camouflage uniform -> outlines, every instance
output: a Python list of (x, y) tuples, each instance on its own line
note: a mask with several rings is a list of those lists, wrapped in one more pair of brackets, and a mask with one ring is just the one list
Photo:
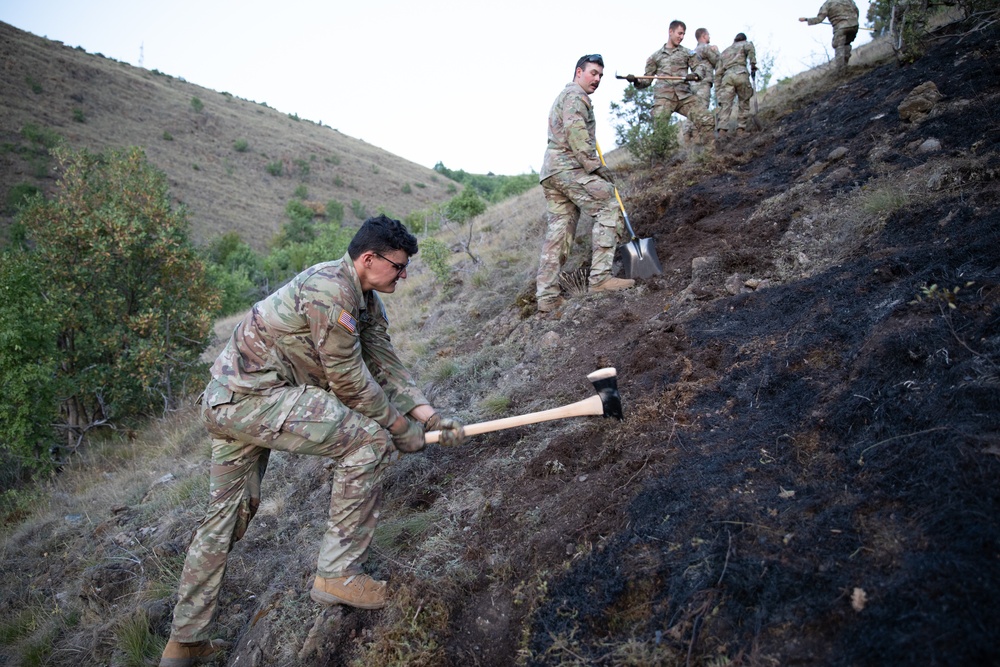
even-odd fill
[(749, 114), (750, 100), (753, 93), (753, 89), (747, 69), (747, 60), (752, 68), (756, 69), (756, 59), (755, 48), (752, 42), (745, 40), (734, 42), (722, 52), (718, 69), (720, 84), (717, 90), (717, 96), (720, 131), (728, 128), (733, 116), (734, 106), (738, 106), (737, 121), (737, 129), (746, 130)]
[(328, 457), (335, 461), (328, 525), (319, 552), (317, 574), (331, 578), (360, 573), (377, 521), (381, 498), (379, 481), (393, 451), (388, 426), (415, 406), (428, 403), (397, 356), (387, 335), (388, 323), (382, 300), (374, 291), (363, 292), (351, 258), (346, 254), (342, 259), (315, 265), (257, 304), (237, 326), (212, 368), (212, 378), (201, 398), (202, 417), (212, 438), (209, 507), (190, 546), (182, 573), (171, 638), (182, 643), (209, 639), (229, 550), (244, 533), (260, 502), (260, 486), (270, 449)]
[(711, 92), (714, 81), (714, 71), (719, 65), (720, 54), (716, 45), (699, 43), (695, 50), (696, 64), (692, 71), (701, 77), (701, 81), (689, 83), (691, 90), (703, 103), (707, 110), (710, 106)]
[[(702, 99), (692, 92), (688, 82), (682, 81), (656, 80), (654, 87), (654, 115), (678, 113), (689, 119), (695, 126), (698, 139), (703, 142), (710, 137), (714, 129), (714, 121)], [(682, 46), (670, 47), (669, 42), (647, 59), (645, 70), (645, 76), (666, 76), (685, 77), (689, 70), (694, 71), (698, 64), (695, 53)], [(651, 80), (640, 80), (634, 84), (636, 88), (644, 88), (651, 85)]]
[(833, 36), (832, 45), (835, 51), (834, 60), (837, 69), (846, 67), (850, 58), (851, 44), (856, 37), (859, 27), (859, 11), (853, 0), (826, 0), (821, 7), (817, 16), (807, 20), (808, 25), (817, 25), (828, 17), (833, 27)]
[(559, 273), (570, 252), (581, 210), (595, 219), (592, 234), (592, 256), (589, 283), (595, 286), (610, 277), (615, 249), (623, 234), (624, 226), (611, 183), (594, 173), (602, 165), (596, 153), (596, 123), (590, 98), (580, 85), (571, 81), (558, 95), (550, 111), (548, 126), (548, 141), (540, 174), (540, 180), (547, 205), (546, 223), (547, 227), (536, 278), (536, 295), (539, 302), (556, 299), (560, 295)]

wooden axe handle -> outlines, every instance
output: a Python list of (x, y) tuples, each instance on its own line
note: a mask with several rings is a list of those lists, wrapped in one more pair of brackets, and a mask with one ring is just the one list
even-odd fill
[[(604, 406), (601, 396), (594, 395), (586, 399), (564, 406), (527, 414), (472, 424), (464, 426), (465, 435), (469, 436), (512, 428), (519, 426), (571, 417), (600, 415), (604, 415)], [(425, 434), (425, 443), (430, 444), (439, 442), (441, 431), (430, 431)]]

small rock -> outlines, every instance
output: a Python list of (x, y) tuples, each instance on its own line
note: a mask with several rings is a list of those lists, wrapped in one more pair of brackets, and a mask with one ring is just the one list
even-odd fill
[(926, 118), (936, 104), (943, 96), (933, 81), (927, 81), (912, 90), (897, 108), (901, 120), (908, 122), (919, 122)]
[(846, 181), (851, 178), (851, 171), (849, 167), (844, 166), (832, 171), (824, 180), (827, 182), (833, 182), (833, 183)]
[(737, 273), (730, 276), (725, 282), (725, 287), (728, 293), (734, 295), (739, 294), (744, 291), (743, 280), (741, 276)]
[(65, 517), (65, 521), (69, 523), (75, 525), (82, 523), (84, 519), (84, 515), (80, 514), (71, 514), (66, 516)]
[(827, 162), (833, 162), (841, 159), (848, 154), (848, 150), (846, 147), (840, 146), (831, 151), (827, 158)]
[(587, 481), (588, 477), (588, 475), (584, 474), (582, 474), (578, 476), (577, 481), (582, 482), (583, 482)]
[(930, 138), (920, 144), (917, 149), (917, 152), (924, 153), (935, 152), (941, 150), (941, 143), (938, 139)]
[(692, 283), (696, 284), (704, 282), (708, 279), (718, 270), (720, 263), (720, 258), (716, 256), (695, 257), (691, 263), (692, 279)]
[(541, 348), (550, 349), (556, 347), (560, 342), (560, 335), (553, 331), (549, 331), (541, 337), (540, 344)]
[(754, 278), (750, 278), (744, 281), (744, 286), (748, 287), (752, 289), (756, 290), (760, 284), (761, 280)]

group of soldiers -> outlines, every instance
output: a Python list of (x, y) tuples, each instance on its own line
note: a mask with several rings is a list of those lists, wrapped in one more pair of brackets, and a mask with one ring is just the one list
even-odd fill
[[(626, 290), (634, 286), (635, 280), (610, 275), (616, 247), (623, 240), (624, 228), (614, 177), (597, 150), (595, 118), (590, 95), (596, 91), (604, 74), (604, 60), (600, 54), (588, 54), (577, 61), (573, 79), (558, 95), (549, 112), (548, 139), (540, 179), (547, 206), (546, 231), (536, 277), (536, 307), (541, 314), (557, 311), (564, 302), (558, 277), (569, 255), (581, 211), (594, 219), (588, 289), (593, 292)], [(697, 47), (692, 51), (681, 45), (686, 33), (686, 24), (676, 19), (669, 24), (668, 41), (647, 59), (644, 75), (623, 77), (638, 90), (653, 86), (653, 117), (668, 117), (677, 112), (692, 124), (692, 141), (701, 151), (711, 147), (713, 134), (724, 139), (734, 122), (737, 136), (747, 131), (757, 69), (756, 48), (743, 32), (737, 33), (731, 46), (721, 51), (713, 45), (707, 28), (696, 29)], [(812, 26), (828, 18), (834, 30), (835, 67), (846, 67), (857, 31), (859, 10), (852, 0), (826, 0), (815, 17), (798, 19)], [(717, 107), (714, 115), (709, 111), (713, 85), (716, 89)]]

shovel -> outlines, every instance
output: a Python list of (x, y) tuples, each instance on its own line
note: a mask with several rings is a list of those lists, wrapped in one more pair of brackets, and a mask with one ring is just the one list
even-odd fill
[[(620, 246), (618, 250), (622, 260), (623, 272), (626, 278), (640, 278), (645, 279), (663, 273), (661, 264), (658, 259), (651, 239), (639, 239), (634, 232), (618, 191), (615, 185), (614, 191), (630, 237), (630, 241)], [(606, 166), (599, 144), (595, 142), (598, 154), (602, 165)]]
[(759, 132), (762, 128), (761, 123), (757, 116), (758, 112), (758, 103), (756, 91), (756, 72), (752, 72), (752, 94), (754, 110), (752, 121), (755, 129)]

